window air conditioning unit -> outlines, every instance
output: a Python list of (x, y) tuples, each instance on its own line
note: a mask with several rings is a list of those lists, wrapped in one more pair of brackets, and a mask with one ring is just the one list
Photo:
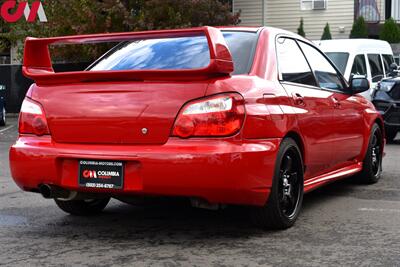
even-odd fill
[(327, 0), (314, 0), (313, 3), (313, 10), (325, 10), (327, 6)]

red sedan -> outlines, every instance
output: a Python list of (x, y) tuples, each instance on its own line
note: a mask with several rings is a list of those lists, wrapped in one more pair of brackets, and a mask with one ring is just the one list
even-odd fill
[[(164, 196), (187, 197), (196, 206), (213, 208), (229, 204), (250, 206), (254, 223), (267, 228), (284, 229), (293, 225), (299, 214), (304, 194), (320, 186), (353, 175), (362, 183), (376, 183), (381, 176), (384, 145), (383, 121), (373, 105), (358, 94), (369, 88), (368, 80), (354, 77), (349, 85), (330, 60), (310, 42), (292, 33), (272, 28), (221, 28), (203, 27), (191, 29), (77, 36), (41, 39), (30, 38), (26, 40), (23, 70), (24, 74), (35, 81), (24, 100), (20, 114), (18, 139), (9, 152), (12, 177), (23, 190), (41, 193), (44, 197), (53, 199), (62, 210), (75, 215), (86, 215), (103, 211), (111, 197), (127, 201), (140, 197)], [(120, 42), (85, 71), (54, 73), (48, 47), (57, 44), (82, 44), (100, 42)]]

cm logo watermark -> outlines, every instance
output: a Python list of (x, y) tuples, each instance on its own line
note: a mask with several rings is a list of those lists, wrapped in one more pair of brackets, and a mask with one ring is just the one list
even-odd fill
[(27, 1), (18, 2), (9, 0), (4, 2), (1, 6), (1, 16), (6, 22), (13, 23), (18, 21), (25, 16), (26, 22), (35, 22), (38, 18), (40, 22), (46, 22), (48, 21), (41, 1), (34, 1), (31, 5), (31, 7)]

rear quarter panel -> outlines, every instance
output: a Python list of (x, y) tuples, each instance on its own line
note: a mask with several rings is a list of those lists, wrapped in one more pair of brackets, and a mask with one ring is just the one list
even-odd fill
[(281, 138), (285, 136), (289, 131), (297, 129), (295, 114), (292, 107), (291, 99), (278, 81), (278, 75), (277, 62), (275, 48), (275, 41), (276, 35), (280, 32), (270, 28), (261, 31), (255, 53), (252, 67), (248, 75), (236, 75), (226, 79), (220, 79), (212, 81), (207, 90), (207, 95), (209, 95), (232, 91), (240, 93), (245, 98), (246, 112), (246, 120), (242, 132), (242, 137), (246, 139)]
[(238, 92), (244, 97), (246, 109), (246, 119), (241, 134), (244, 139), (256, 139), (279, 138), (284, 137), (288, 130), (296, 127), (296, 121), (294, 112), (290, 112), (291, 107), (291, 103), (286, 93), (277, 81), (268, 81), (256, 76), (235, 76), (229, 79), (215, 81), (210, 84), (207, 91), (207, 95), (217, 94), (227, 92)]
[[(365, 127), (364, 136), (364, 141), (363, 148), (360, 155), (359, 162), (363, 161), (366, 155), (369, 144), (369, 141), (371, 133), (372, 126), (376, 123), (378, 124), (381, 129), (383, 133), (384, 139), (385, 137), (385, 131), (384, 122), (382, 117), (371, 102), (367, 100), (363, 101), (364, 115), (364, 123)], [(382, 146), (382, 150), (384, 150), (384, 146)], [(362, 95), (358, 97), (362, 98)], [(383, 143), (386, 143), (385, 139)]]

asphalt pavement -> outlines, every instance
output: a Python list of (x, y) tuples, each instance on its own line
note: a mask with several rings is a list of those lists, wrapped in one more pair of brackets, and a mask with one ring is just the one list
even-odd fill
[(263, 231), (252, 226), (244, 209), (239, 207), (233, 207), (220, 211), (211, 211), (195, 209), (179, 203), (172, 203), (143, 207), (136, 207), (113, 200), (102, 215), (88, 218), (73, 217), (64, 213), (56, 207), (53, 201), (44, 199), (37, 194), (23, 192), (15, 185), (10, 176), (8, 161), (8, 148), (16, 140), (17, 132), (16, 118), (10, 118), (8, 128), (0, 127), (0, 265), (13, 266), (81, 266), (85, 265), (96, 266), (400, 266), (400, 140), (396, 143), (387, 146), (383, 177), (378, 184), (367, 186), (354, 184), (347, 180), (335, 183), (306, 195), (302, 212), (295, 226), (287, 231)]

